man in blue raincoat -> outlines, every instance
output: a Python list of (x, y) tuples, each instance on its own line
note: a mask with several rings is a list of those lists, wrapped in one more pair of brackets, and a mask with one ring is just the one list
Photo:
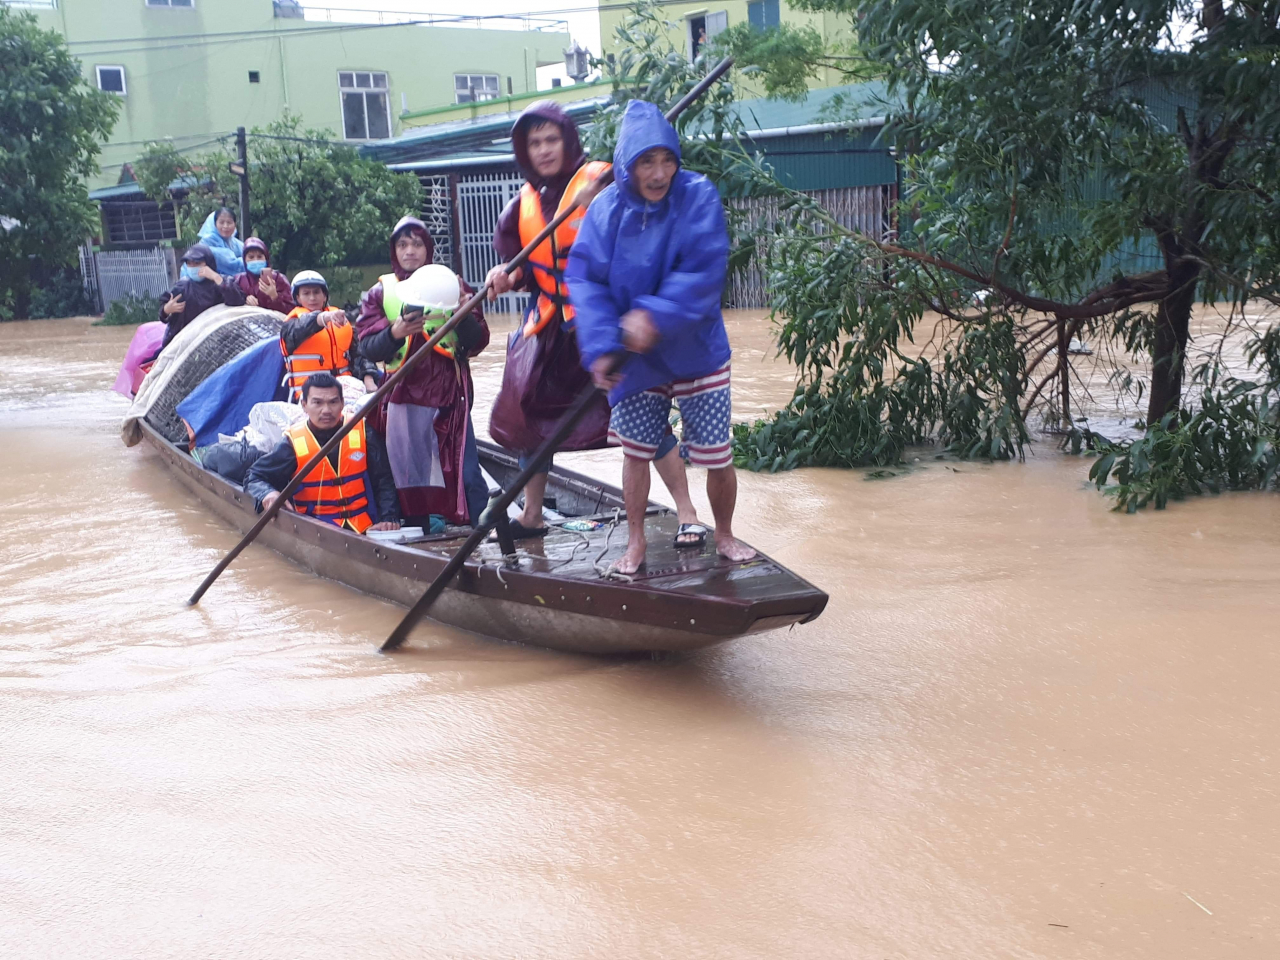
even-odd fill
[[(652, 103), (636, 100), (627, 104), (614, 157), (615, 182), (591, 204), (572, 249), (566, 273), (571, 301), (577, 313), (578, 338), (583, 365), (608, 392), (611, 405), (610, 439), (625, 451), (623, 482), (630, 538), (625, 554), (615, 565), (619, 573), (634, 573), (643, 565), (646, 547), (644, 519), (650, 484), (649, 466), (668, 431), (672, 400), (681, 408), (683, 451), (690, 463), (707, 468), (707, 492), (714, 516), (716, 551), (735, 562), (752, 559), (754, 550), (734, 538), (731, 527), (737, 487), (731, 452), (730, 348), (720, 307), (730, 245), (718, 190), (705, 176), (681, 169), (679, 136)], [(708, 531), (698, 523), (681, 523), (675, 546), (701, 546)], [(615, 355), (624, 349), (631, 354), (621, 372), (609, 373)], [(677, 479), (685, 483), (682, 466)]]

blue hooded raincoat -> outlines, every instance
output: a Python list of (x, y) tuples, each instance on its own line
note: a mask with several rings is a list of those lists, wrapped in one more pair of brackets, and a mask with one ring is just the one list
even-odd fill
[(216, 223), (217, 210), (209, 215), (199, 231), (200, 241), (210, 248), (215, 262), (211, 265), (222, 277), (233, 277), (246, 269), (243, 263), (243, 244), (236, 234), (229, 240), (225, 239), (217, 232)]
[(622, 349), (620, 317), (630, 309), (647, 309), (661, 335), (652, 352), (629, 358), (620, 384), (610, 393), (610, 403), (675, 380), (698, 378), (728, 363), (731, 353), (720, 307), (727, 270), (729, 241), (721, 200), (714, 184), (706, 176), (679, 169), (665, 199), (654, 205), (643, 200), (632, 176), (636, 159), (652, 147), (665, 147), (680, 157), (679, 137), (654, 104), (633, 99), (625, 110), (614, 158), (616, 182), (604, 190), (590, 206), (572, 248), (566, 273), (583, 365), (588, 369), (600, 356)]

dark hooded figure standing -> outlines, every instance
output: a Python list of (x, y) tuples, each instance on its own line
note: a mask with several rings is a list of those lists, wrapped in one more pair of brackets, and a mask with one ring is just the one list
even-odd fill
[(203, 312), (216, 305), (243, 306), (246, 300), (232, 277), (224, 278), (213, 269), (214, 255), (208, 246), (197, 242), (184, 253), (180, 279), (160, 298), (159, 319), (167, 325), (161, 348), (162, 351), (180, 331)]
[[(475, 522), (488, 501), (488, 488), (481, 471), (470, 412), (474, 394), (468, 359), (482, 351), (489, 341), (489, 330), (481, 311), (475, 310), (455, 328), (457, 342), (450, 355), (442, 344), (415, 365), (405, 381), (397, 385), (370, 418), (375, 429), (385, 438), (402, 512), (408, 524), (429, 527), (432, 514), (455, 524)], [(423, 222), (408, 216), (397, 222), (390, 239), (390, 256), (393, 273), (384, 275), (362, 297), (356, 328), (361, 355), (383, 365), (388, 375), (398, 369), (406, 358), (425, 343), (422, 311), (405, 309), (395, 288), (418, 268), (432, 262), (434, 244)], [(463, 297), (474, 292), (459, 280)]]
[[(591, 380), (582, 367), (573, 323), (574, 313), (562, 278), (569, 252), (587, 206), (599, 188), (598, 179), (610, 165), (586, 160), (575, 124), (555, 101), (539, 101), (526, 108), (512, 128), (513, 151), (527, 182), (499, 215), (493, 243), (504, 263), (489, 272), (490, 299), (514, 289), (536, 294), (522, 325), (509, 338), (502, 387), (491, 412), (490, 435), (504, 447), (520, 454), (522, 468), (530, 455), (554, 430), (556, 423)], [(564, 445), (562, 450), (583, 450), (606, 446), (610, 410), (603, 394)], [(541, 515), (548, 475), (544, 472), (531, 480), (525, 492), (524, 514), (510, 525), (516, 538), (544, 535), (547, 529)], [(580, 210), (535, 251), (527, 264), (508, 276), (504, 266), (577, 196), (581, 203)]]

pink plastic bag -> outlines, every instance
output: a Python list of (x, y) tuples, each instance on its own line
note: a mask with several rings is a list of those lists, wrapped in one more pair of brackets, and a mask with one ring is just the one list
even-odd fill
[(149, 360), (158, 350), (163, 340), (167, 324), (159, 321), (153, 321), (139, 325), (127, 350), (119, 373), (112, 388), (116, 392), (130, 399), (134, 397), (147, 372), (142, 367), (143, 362)]

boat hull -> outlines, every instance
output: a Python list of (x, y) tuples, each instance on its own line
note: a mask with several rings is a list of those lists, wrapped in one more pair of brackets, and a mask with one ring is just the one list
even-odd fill
[[(489, 556), (470, 562), (432, 607), (431, 618), (441, 623), (494, 638), (576, 653), (623, 654), (651, 651), (691, 651), (736, 637), (815, 618), (825, 605), (826, 595), (788, 573), (802, 588), (785, 598), (743, 599), (724, 586), (735, 575), (731, 569), (712, 574), (725, 597), (706, 597), (657, 589), (658, 582), (619, 583), (606, 579), (557, 576), (533, 569), (534, 561), (515, 567), (504, 565), (489, 547)], [(382, 544), (298, 514), (280, 513), (261, 533), (257, 541), (323, 577), (407, 607), (416, 601), (450, 557), (447, 545), (438, 552), (425, 545)], [(208, 471), (143, 422), (143, 436), (182, 485), (229, 525), (245, 533), (257, 521), (253, 499), (238, 486)], [(569, 496), (590, 481), (562, 471)], [(596, 484), (606, 507), (618, 499), (618, 491)], [(674, 520), (658, 507), (650, 521), (658, 525)], [(497, 457), (489, 464), (502, 473), (506, 457)], [(756, 575), (747, 570), (738, 572), (745, 579)]]

